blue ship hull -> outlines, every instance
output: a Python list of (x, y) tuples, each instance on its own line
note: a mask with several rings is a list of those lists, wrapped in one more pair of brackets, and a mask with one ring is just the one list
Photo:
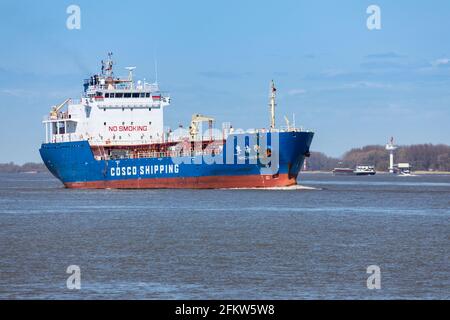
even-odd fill
[[(49, 143), (42, 144), (40, 151), (43, 161), (51, 173), (63, 183), (67, 188), (241, 188), (286, 186), (296, 184), (297, 177), (303, 165), (305, 157), (309, 155), (309, 149), (313, 136), (313, 132), (279, 132), (279, 165), (271, 168), (257, 161), (252, 162), (250, 158), (244, 159), (243, 163), (237, 163), (227, 164), (229, 162), (208, 164), (202, 156), (171, 158), (173, 157), (100, 160), (95, 158), (90, 145), (88, 141)], [(226, 158), (225, 149), (221, 157)]]

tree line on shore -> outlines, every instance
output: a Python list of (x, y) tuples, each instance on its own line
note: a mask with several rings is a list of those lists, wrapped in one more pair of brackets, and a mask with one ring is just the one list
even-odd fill
[[(344, 154), (341, 158), (335, 158), (327, 156), (323, 153), (319, 152), (311, 152), (311, 156), (307, 161), (307, 170), (317, 170), (328, 171), (338, 167), (343, 167), (354, 168), (358, 165), (374, 165), (377, 171), (387, 171), (389, 166), (389, 155), (384, 146), (376, 145), (365, 146), (365, 147), (352, 149)], [(437, 145), (429, 144), (416, 144), (418, 145), (401, 146), (394, 152), (394, 163), (408, 163), (412, 166), (413, 170), (436, 171), (450, 171), (450, 146), (441, 144)]]
[(0, 172), (5, 173), (15, 173), (36, 172), (45, 172), (48, 170), (47, 169), (43, 163), (26, 163), (22, 165), (17, 165), (12, 162), (8, 163), (6, 163), (0, 164)]
[[(345, 167), (354, 168), (358, 165), (374, 165), (377, 171), (387, 171), (389, 164), (389, 155), (384, 146), (376, 145), (365, 146), (365, 147), (352, 149), (344, 154), (342, 158), (336, 158), (330, 157), (320, 152), (311, 152), (311, 157), (307, 159), (307, 170), (314, 171), (330, 171), (334, 168), (339, 167)], [(418, 144), (419, 145), (401, 146), (395, 151), (394, 163), (407, 162), (412, 165), (413, 170), (438, 171), (450, 171), (450, 146), (446, 145)], [(11, 162), (9, 163), (0, 164), (0, 172), (7, 173), (40, 172), (48, 171), (43, 163), (26, 163), (22, 165), (18, 165)]]

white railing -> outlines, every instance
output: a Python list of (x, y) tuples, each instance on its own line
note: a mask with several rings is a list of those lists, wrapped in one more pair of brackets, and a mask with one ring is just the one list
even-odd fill
[(69, 100), (69, 104), (72, 105), (74, 105), (81, 104), (82, 100), (83, 99), (77, 98)]
[[(245, 131), (234, 131), (221, 133), (213, 132), (211, 138), (208, 134), (204, 134), (203, 138), (199, 135), (192, 140), (190, 135), (176, 135), (163, 139), (164, 138), (152, 139), (147, 138), (142, 139), (128, 140), (105, 138), (103, 139), (96, 137), (85, 136), (79, 133), (51, 134), (49, 141), (50, 143), (80, 141), (87, 140), (92, 146), (117, 146), (148, 145), (166, 143), (176, 144), (181, 143), (188, 143), (195, 142), (195, 143), (212, 141), (221, 142), (227, 139), (229, 135), (250, 134), (263, 134), (271, 132), (309, 132), (309, 130), (303, 130), (303, 128), (285, 127), (281, 127), (277, 129), (270, 130), (266, 129), (250, 129)], [(63, 118), (60, 120), (65, 120), (68, 118)]]
[(77, 141), (81, 141), (84, 139), (81, 139), (79, 134), (69, 133), (65, 133), (67, 134), (53, 134), (50, 141), (48, 142), (53, 143), (70, 142)]
[(75, 120), (77, 119), (72, 117), (66, 112), (60, 112), (55, 116), (49, 115), (43, 116), (43, 122), (52, 121), (57, 121), (72, 120), (76, 121)]

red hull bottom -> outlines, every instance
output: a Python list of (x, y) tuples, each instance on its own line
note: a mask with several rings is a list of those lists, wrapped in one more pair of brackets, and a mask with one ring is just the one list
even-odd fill
[(82, 182), (70, 182), (63, 184), (68, 188), (101, 189), (111, 188), (112, 189), (201, 189), (241, 188), (259, 188), (282, 187), (290, 186), (296, 184), (296, 177), (289, 178), (288, 174), (281, 174), (276, 176), (266, 175), (236, 176), (214, 176), (200, 177), (178, 178), (161, 178), (122, 180), (110, 180)]

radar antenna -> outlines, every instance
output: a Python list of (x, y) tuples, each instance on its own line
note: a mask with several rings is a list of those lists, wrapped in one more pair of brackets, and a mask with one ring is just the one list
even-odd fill
[(137, 68), (133, 66), (134, 67), (126, 67), (125, 69), (129, 71), (129, 74), (128, 79), (131, 84), (133, 84), (133, 71)]

